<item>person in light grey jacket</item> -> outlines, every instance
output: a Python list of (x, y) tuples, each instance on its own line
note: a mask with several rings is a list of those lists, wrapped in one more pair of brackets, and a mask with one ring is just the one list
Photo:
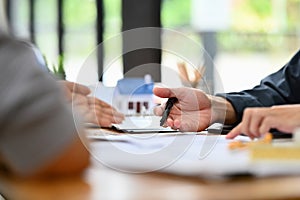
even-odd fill
[(12, 174), (24, 177), (28, 177), (44, 175), (57, 175), (77, 173), (81, 172), (89, 163), (89, 154), (83, 143), (84, 137), (80, 119), (73, 116), (71, 107), (67, 102), (60, 87), (56, 81), (41, 70), (38, 62), (31, 48), (23, 43), (2, 34), (0, 37), (0, 93), (1, 98), (0, 107), (0, 161), (1, 167), (7, 170)]

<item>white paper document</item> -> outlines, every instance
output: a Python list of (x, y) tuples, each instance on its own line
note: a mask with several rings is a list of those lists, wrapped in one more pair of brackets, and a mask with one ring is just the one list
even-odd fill
[(138, 133), (167, 132), (176, 132), (176, 130), (174, 130), (169, 127), (161, 127), (160, 125), (160, 121), (161, 117), (152, 115), (147, 115), (149, 116), (126, 116), (124, 121), (120, 124), (115, 124), (113, 125), (116, 129), (124, 132), (133, 133)]
[[(118, 135), (110, 139), (97, 141), (91, 143), (91, 152), (96, 161), (99, 161), (106, 166), (120, 171), (134, 173), (157, 172), (162, 172), (194, 177), (196, 176), (212, 178), (219, 177), (227, 177), (233, 175), (248, 174), (256, 176), (284, 175), (289, 174), (300, 174), (300, 161), (267, 161), (255, 162), (251, 161), (248, 150), (241, 150), (233, 151), (228, 148), (228, 143), (232, 141), (227, 139), (222, 135), (203, 135), (195, 133), (179, 134), (154, 134), (125, 134), (117, 139)], [(249, 141), (248, 137), (239, 136), (235, 139)]]

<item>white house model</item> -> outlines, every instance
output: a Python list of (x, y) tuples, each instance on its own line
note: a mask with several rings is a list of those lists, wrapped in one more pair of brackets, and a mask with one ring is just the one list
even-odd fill
[(118, 81), (114, 94), (113, 103), (118, 109), (118, 110), (126, 115), (132, 116), (133, 115), (148, 115), (152, 114), (153, 107), (155, 106), (153, 98), (154, 97), (153, 92), (153, 88), (154, 84), (149, 77), (145, 76), (145, 78), (125, 78)]

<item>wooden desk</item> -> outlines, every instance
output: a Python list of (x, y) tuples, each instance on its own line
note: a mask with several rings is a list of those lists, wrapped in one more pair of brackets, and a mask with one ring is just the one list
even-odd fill
[(236, 177), (224, 180), (211, 180), (199, 178), (186, 177), (160, 173), (132, 174), (123, 173), (104, 167), (98, 162), (92, 162), (92, 164), (81, 177), (67, 177), (48, 180), (23, 180), (15, 178), (7, 177), (3, 174), (0, 174), (0, 192), (5, 198), (10, 199), (33, 200), (37, 199), (48, 200), (69, 200), (99, 200), (97, 199), (112, 200), (118, 199), (127, 200), (139, 200), (168, 199), (172, 200), (177, 199), (189, 199), (187, 200), (200, 199), (249, 199), (253, 200), (258, 199), (300, 199), (300, 192), (299, 188), (300, 182), (300, 176), (287, 176), (263, 178), (258, 178), (246, 176), (242, 177)]
[(120, 173), (106, 168), (99, 167), (88, 169), (84, 177), (62, 178), (51, 180), (22, 180), (7, 178), (1, 175), (0, 188), (1, 193), (8, 199), (13, 199), (32, 200), (39, 199), (46, 200), (50, 199), (63, 200), (96, 200), (100, 199), (111, 200), (120, 199), (124, 200), (157, 199), (187, 199), (191, 200), (196, 199), (256, 199), (300, 199), (300, 193), (299, 187), (300, 183), (300, 177), (282, 177), (262, 178), (240, 177), (224, 181), (217, 181), (205, 180), (197, 178), (190, 178), (171, 175), (154, 173), (148, 174), (128, 174)]

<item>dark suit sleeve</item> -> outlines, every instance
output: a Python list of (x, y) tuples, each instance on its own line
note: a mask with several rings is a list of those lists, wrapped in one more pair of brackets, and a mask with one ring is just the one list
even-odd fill
[(267, 107), (275, 105), (289, 104), (293, 104), (300, 103), (300, 51), (298, 51), (288, 63), (278, 71), (268, 76), (262, 80), (260, 84), (249, 90), (244, 90), (240, 92), (224, 93), (216, 94), (219, 96), (226, 98), (233, 106), (237, 114), (238, 121), (241, 121), (244, 109), (247, 107)]

